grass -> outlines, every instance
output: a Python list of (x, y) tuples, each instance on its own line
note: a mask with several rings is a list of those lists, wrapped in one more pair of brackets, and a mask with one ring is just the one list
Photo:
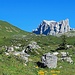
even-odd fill
[(9, 23), (5, 21), (1, 21), (0, 19), (0, 38), (6, 38), (15, 36), (19, 36), (28, 34), (28, 32), (22, 30), (17, 27), (16, 27)]
[[(41, 59), (40, 59), (42, 55), (43, 54), (49, 52), (55, 51), (58, 46), (62, 41), (61, 37), (57, 37), (49, 35), (50, 36), (46, 36), (40, 35), (30, 34), (26, 32), (22, 31), (19, 29), (6, 22), (0, 21), (0, 25), (1, 25), (3, 29), (1, 30), (0, 31), (0, 49), (1, 51), (1, 47), (7, 45), (7, 46), (16, 45), (19, 43), (22, 44), (23, 47), (28, 45), (30, 42), (31, 41), (36, 41), (37, 43), (41, 48), (37, 50), (40, 54), (35, 54), (35, 52), (33, 53), (29, 53), (32, 55), (29, 58), (30, 61), (27, 63), (27, 67), (23, 62), (25, 61), (16, 58), (16, 57), (12, 55), (8, 56), (7, 57), (4, 53), (0, 53), (0, 75), (75, 75), (75, 54), (74, 55), (75, 49), (75, 39), (74, 35), (73, 37), (68, 37), (66, 38), (67, 44), (73, 45), (74, 47), (67, 50), (60, 50), (57, 52), (66, 51), (70, 53), (71, 56), (72, 54), (72, 58), (74, 62), (73, 64), (71, 64), (65, 61), (66, 62), (58, 61), (58, 65), (56, 69), (50, 69), (46, 67), (47, 68), (41, 68), (37, 66), (36, 62), (41, 61)], [(6, 33), (6, 28), (6, 27), (10, 27), (13, 32), (12, 33), (10, 32)], [(17, 31), (16, 33), (14, 29), (16, 29), (16, 30), (21, 32), (18, 33)], [(60, 68), (58, 67), (62, 66), (62, 68)], [(4, 35), (5, 32), (6, 34)], [(26, 36), (23, 36), (24, 35)]]
[[(12, 55), (11, 56), (7, 56), (3, 53), (4, 54), (0, 54), (0, 75), (68, 75), (66, 74), (70, 75), (74, 75), (75, 73), (75, 66), (74, 68), (75, 64), (75, 53), (74, 55), (72, 50), (71, 48), (70, 50), (67, 51), (71, 53), (69, 54), (72, 54), (73, 55), (72, 58), (74, 62), (74, 64), (71, 64), (65, 61), (65, 62), (58, 61), (58, 65), (56, 69), (42, 68), (36, 66), (38, 65), (34, 62), (40, 61), (40, 57), (43, 55), (32, 55), (28, 58), (32, 60), (34, 61), (30, 61), (26, 64), (28, 65), (26, 67), (21, 59), (21, 61), (16, 59), (16, 57)], [(62, 66), (62, 68), (58, 68), (61, 66)], [(62, 51), (64, 51), (63, 49)], [(59, 52), (61, 52), (60, 50)]]

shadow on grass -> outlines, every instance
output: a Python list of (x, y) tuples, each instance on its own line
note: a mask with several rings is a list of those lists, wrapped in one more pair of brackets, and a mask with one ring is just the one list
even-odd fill
[(39, 66), (37, 67), (44, 68), (48, 67), (43, 64), (45, 63), (42, 63), (38, 61), (38, 62), (35, 63)]

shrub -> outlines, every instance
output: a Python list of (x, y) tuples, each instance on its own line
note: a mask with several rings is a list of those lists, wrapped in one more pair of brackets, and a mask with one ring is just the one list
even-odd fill
[(0, 52), (0, 54), (3, 54), (5, 51), (5, 49), (1, 49)]
[(66, 35), (62, 35), (61, 38), (62, 41), (57, 50), (61, 49), (59, 50), (66, 49), (67, 49), (67, 45), (66, 47), (67, 43), (66, 39), (67, 39)]

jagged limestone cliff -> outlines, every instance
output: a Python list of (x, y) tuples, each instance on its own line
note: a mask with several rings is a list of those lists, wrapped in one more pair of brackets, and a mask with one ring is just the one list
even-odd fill
[(43, 20), (43, 21), (37, 29), (33, 31), (33, 33), (38, 34), (52, 35), (55, 35), (60, 33), (64, 33), (70, 31), (69, 20), (70, 19), (65, 19), (67, 20), (63, 20), (59, 22), (57, 22), (52, 20), (52, 21)]

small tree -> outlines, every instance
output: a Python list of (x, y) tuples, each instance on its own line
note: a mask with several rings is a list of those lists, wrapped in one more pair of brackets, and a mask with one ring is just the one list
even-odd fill
[(59, 46), (59, 49), (67, 49), (67, 48), (66, 44), (67, 46), (66, 35), (65, 34), (61, 36), (62, 42)]
[(2, 54), (6, 51), (5, 50), (3, 47), (0, 51), (0, 54)]

